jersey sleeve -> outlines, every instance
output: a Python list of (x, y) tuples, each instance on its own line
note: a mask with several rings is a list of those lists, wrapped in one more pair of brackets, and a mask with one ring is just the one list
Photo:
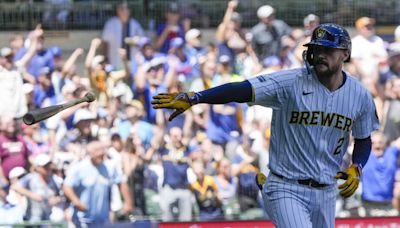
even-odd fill
[(353, 138), (362, 139), (366, 138), (372, 134), (370, 133), (378, 129), (379, 129), (379, 122), (376, 110), (375, 104), (372, 97), (368, 91), (366, 91), (364, 96), (363, 103), (362, 103), (360, 115), (355, 119), (352, 129)]
[(254, 95), (254, 101), (247, 104), (252, 105), (260, 105), (273, 108), (274, 109), (279, 109), (284, 102), (288, 96), (289, 91), (292, 86), (294, 79), (295, 73), (289, 74), (291, 73), (283, 74), (276, 73), (274, 74), (260, 75), (249, 79), (250, 84), (251, 83)]

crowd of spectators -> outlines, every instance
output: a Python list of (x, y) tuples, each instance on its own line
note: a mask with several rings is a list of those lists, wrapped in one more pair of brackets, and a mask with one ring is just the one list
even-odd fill
[[(241, 16), (236, 10), (239, 2), (233, 0), (228, 3), (226, 11), (213, 39), (204, 41), (200, 30), (190, 26), (190, 21), (181, 21), (178, 4), (171, 3), (165, 13), (165, 21), (159, 25), (155, 37), (146, 37), (141, 25), (133, 18), (126, 2), (117, 3), (116, 15), (106, 22), (101, 37), (93, 39), (89, 45), (79, 47), (69, 56), (64, 56), (60, 48), (46, 46), (43, 28), (39, 25), (25, 36), (15, 35), (10, 40), (9, 47), (0, 48), (0, 224), (48, 221), (72, 224), (80, 228), (123, 220), (149, 218), (170, 221), (238, 219), (255, 219), (264, 218), (260, 196), (254, 177), (257, 172), (267, 173), (268, 155), (272, 109), (235, 103), (220, 105), (197, 105), (169, 123), (168, 117), (172, 112), (152, 109), (150, 102), (153, 95), (163, 92), (198, 91), (229, 82), (245, 80), (256, 75), (303, 66), (303, 45), (310, 37), (310, 33), (319, 23), (319, 17), (311, 14), (304, 17), (304, 28), (292, 28), (283, 21), (275, 18), (276, 9), (268, 5), (261, 6), (256, 13), (260, 22), (250, 29), (241, 28)], [(346, 65), (346, 70), (359, 79), (369, 90), (375, 98), (381, 129), (372, 136), (373, 147), (369, 160), (363, 171), (362, 184), (357, 195), (345, 201), (338, 197), (337, 216), (396, 216), (400, 208), (400, 178), (398, 158), (400, 147), (400, 26), (395, 32), (395, 42), (388, 43), (375, 34), (375, 19), (363, 17), (354, 22), (357, 33), (353, 38), (352, 61)], [(26, 126), (20, 119), (27, 111), (73, 100), (82, 97), (88, 91), (94, 91), (97, 99), (94, 103), (76, 105), (38, 124)], [(76, 67), (76, 61), (85, 56), (85, 72), (79, 72)], [(350, 162), (352, 151), (349, 147), (346, 162)]]

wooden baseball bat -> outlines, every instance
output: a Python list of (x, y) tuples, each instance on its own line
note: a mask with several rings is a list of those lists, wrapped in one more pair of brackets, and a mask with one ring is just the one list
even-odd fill
[(64, 104), (55, 105), (47, 107), (34, 110), (29, 112), (23, 116), (23, 122), (28, 125), (32, 125), (36, 123), (46, 119), (68, 108), (84, 102), (88, 102), (89, 103), (95, 100), (95, 94), (91, 92), (87, 92), (84, 97), (68, 102)]

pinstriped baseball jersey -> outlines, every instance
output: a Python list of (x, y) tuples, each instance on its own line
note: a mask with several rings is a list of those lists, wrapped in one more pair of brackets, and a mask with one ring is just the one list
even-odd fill
[(262, 75), (249, 79), (254, 91), (255, 101), (249, 105), (261, 105), (273, 108), (272, 131), (270, 146), (270, 158), (269, 167), (272, 172), (278, 173), (287, 178), (296, 180), (312, 178), (320, 183), (331, 184), (337, 183), (334, 177), (339, 170), (343, 156), (349, 143), (350, 132), (356, 138), (365, 138), (370, 136), (371, 132), (379, 128), (379, 124), (373, 100), (369, 92), (354, 78), (344, 73), (345, 83), (335, 91), (330, 91), (320, 83), (314, 72), (308, 73), (306, 67), (274, 73), (269, 75)]

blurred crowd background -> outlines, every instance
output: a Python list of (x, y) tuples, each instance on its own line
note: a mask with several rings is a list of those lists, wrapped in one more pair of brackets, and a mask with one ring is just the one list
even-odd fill
[[(77, 47), (69, 56), (60, 47), (46, 44), (46, 33), (52, 29), (69, 28), (72, 1), (43, 1), (60, 6), (42, 15), (41, 23), (35, 24), (30, 32), (10, 34), (8, 45), (0, 49), (0, 224), (43, 224), (49, 222), (80, 227), (98, 226), (114, 222), (150, 219), (165, 221), (192, 221), (263, 219), (267, 218), (262, 209), (260, 194), (254, 179), (256, 172), (268, 173), (267, 167), (272, 109), (233, 103), (222, 105), (198, 105), (170, 122), (166, 119), (173, 112), (152, 109), (150, 102), (153, 95), (163, 92), (198, 91), (229, 82), (240, 81), (254, 76), (303, 66), (303, 46), (310, 38), (311, 31), (321, 22), (330, 22), (329, 14), (305, 14), (295, 22), (284, 20), (278, 16), (281, 9), (270, 5), (259, 4), (250, 11), (241, 1), (223, 1), (223, 11), (218, 17), (213, 36), (205, 40), (201, 27), (213, 25), (205, 16), (208, 12), (201, 12), (181, 2), (162, 1), (164, 7), (157, 9), (158, 14), (145, 25), (132, 13), (137, 11), (130, 2), (123, 1), (113, 2), (111, 14), (101, 26), (101, 36)], [(372, 136), (373, 145), (369, 160), (363, 171), (362, 183), (356, 195), (347, 200), (337, 199), (337, 217), (398, 216), (400, 208), (400, 175), (399, 169), (400, 133), (400, 26), (392, 32), (392, 39), (384, 39), (375, 32), (380, 23), (371, 15), (365, 14), (343, 24), (352, 28), (352, 61), (346, 65), (346, 71), (358, 78), (374, 96), (382, 128)], [(70, 101), (84, 96), (88, 90), (96, 94), (97, 101), (72, 107), (43, 122), (28, 126), (20, 120), (27, 111)], [(84, 21), (97, 27), (102, 15), (90, 15)], [(351, 159), (352, 148), (348, 148), (343, 167), (347, 167)], [(21, 8), (36, 1), (21, 1)], [(256, 20), (245, 20), (250, 15)], [(140, 17), (148, 11), (141, 11)]]

